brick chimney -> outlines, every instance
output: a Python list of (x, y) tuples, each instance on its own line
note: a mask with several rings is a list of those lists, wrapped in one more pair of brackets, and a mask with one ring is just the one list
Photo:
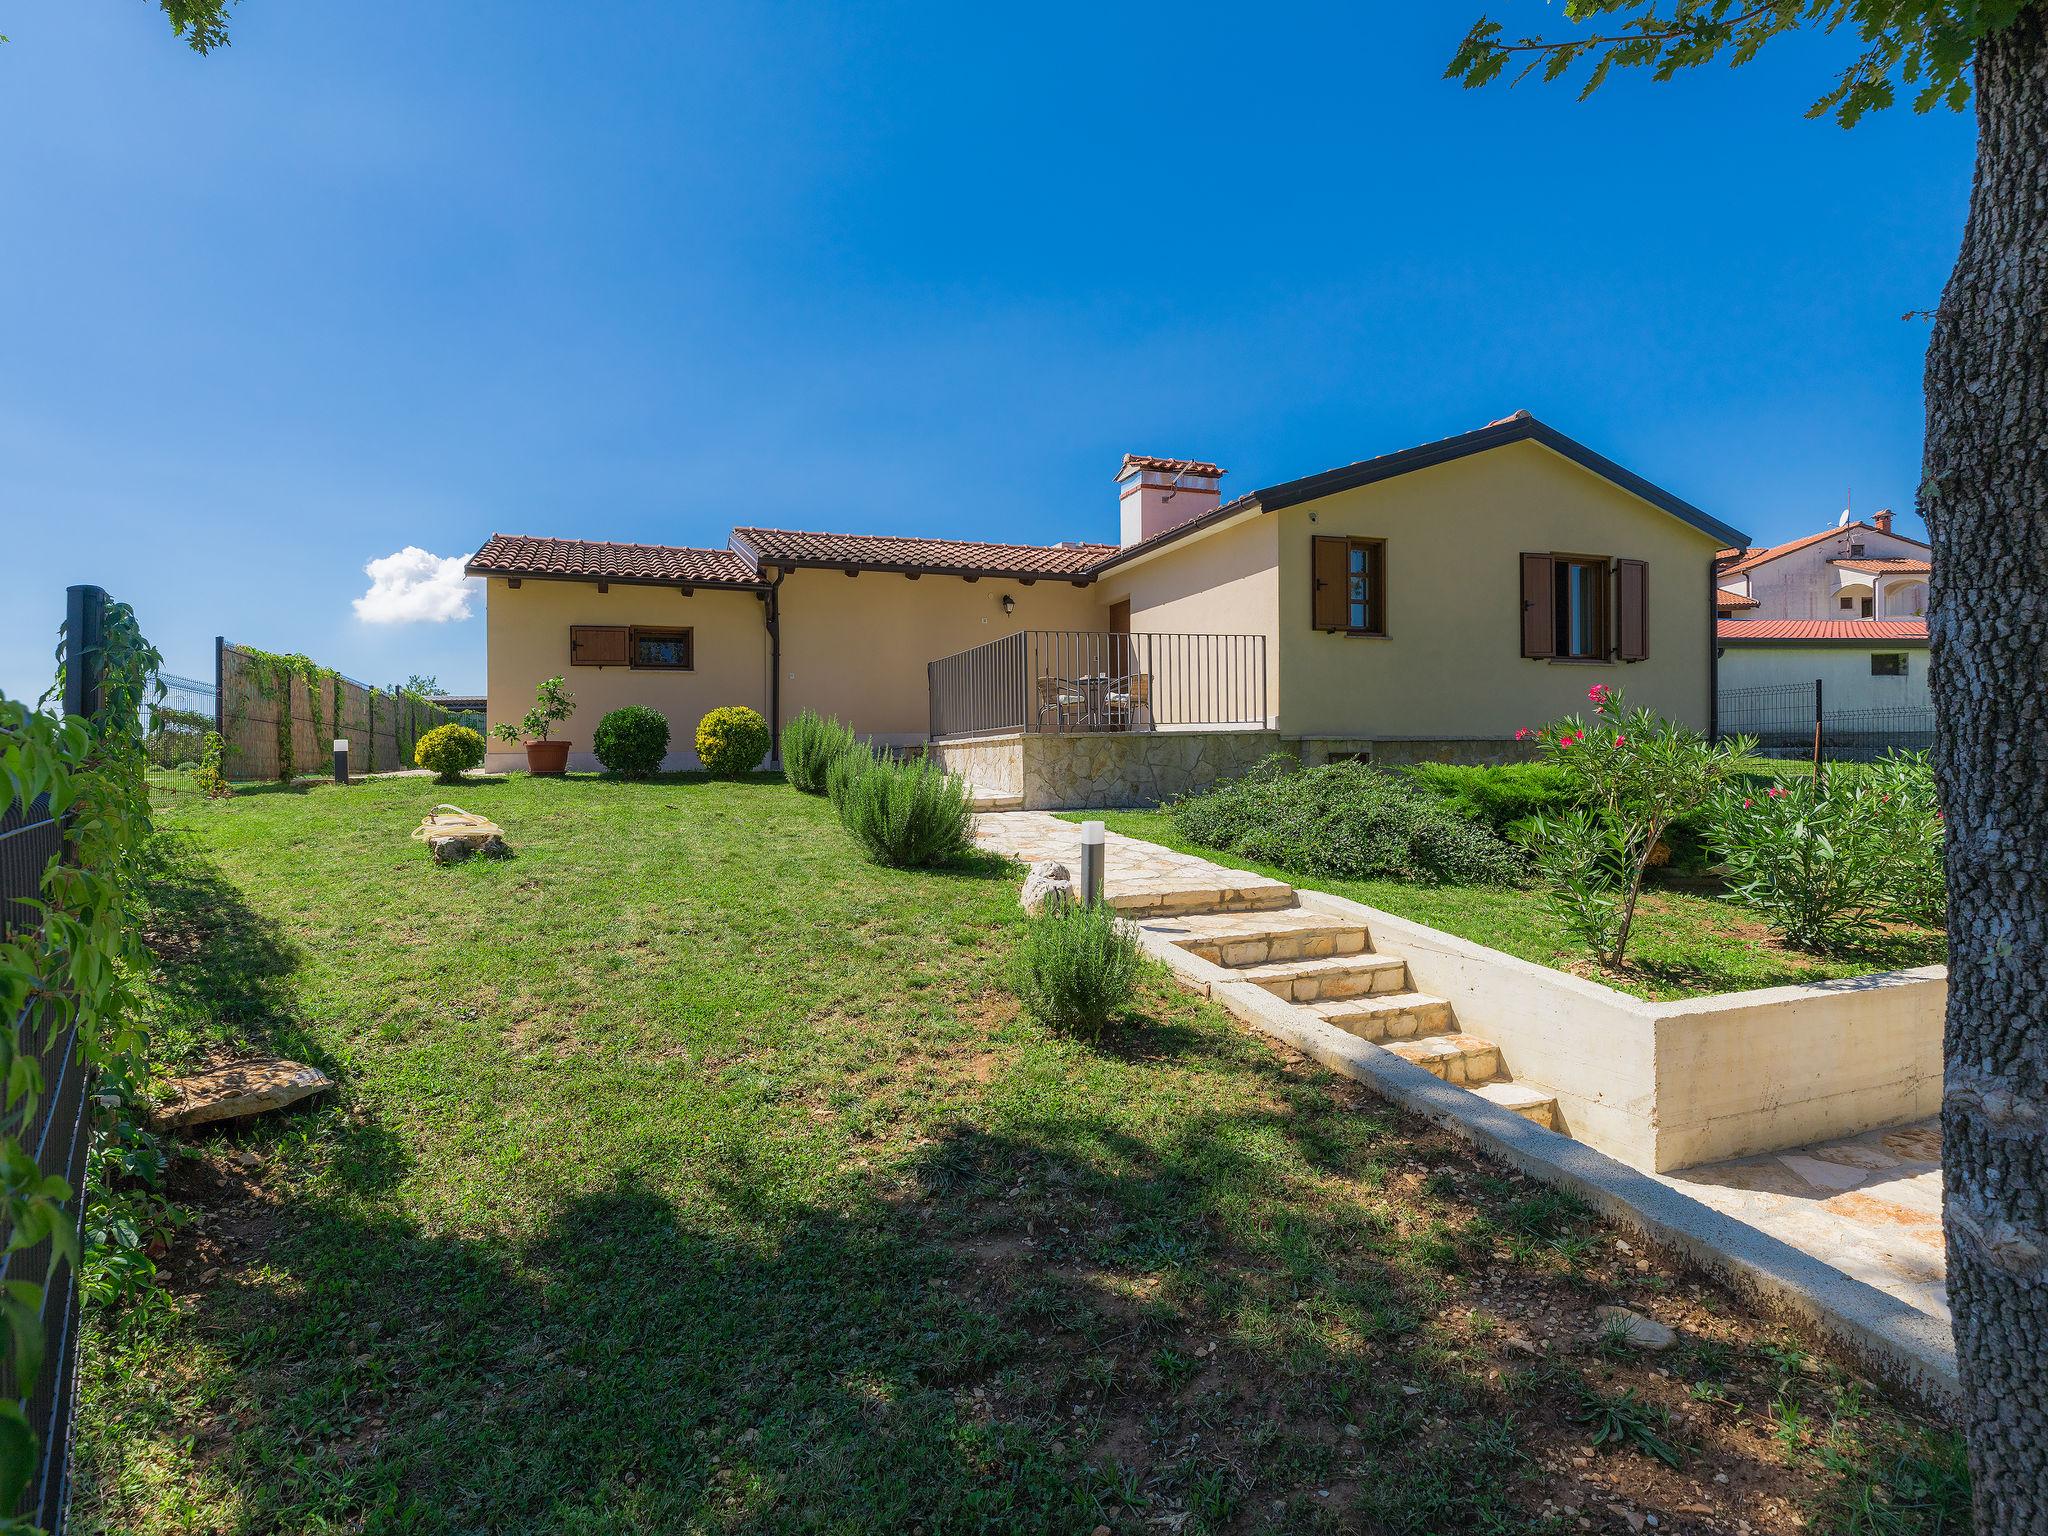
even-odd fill
[(1126, 454), (1116, 478), (1120, 488), (1120, 544), (1126, 548), (1209, 512), (1220, 504), (1219, 478), (1226, 472), (1214, 463)]
[(1885, 534), (1891, 534), (1893, 530), (1893, 523), (1894, 513), (1890, 508), (1884, 508), (1875, 513), (1873, 520), (1876, 530)]

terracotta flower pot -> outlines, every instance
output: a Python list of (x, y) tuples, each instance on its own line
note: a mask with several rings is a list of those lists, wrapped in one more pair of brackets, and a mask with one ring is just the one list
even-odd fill
[(565, 773), (570, 741), (550, 739), (537, 741), (526, 741), (525, 748), (529, 774), (536, 776), (560, 776)]

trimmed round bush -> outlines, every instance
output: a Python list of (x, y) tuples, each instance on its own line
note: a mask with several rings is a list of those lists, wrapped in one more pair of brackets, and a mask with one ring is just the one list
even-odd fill
[(728, 706), (710, 710), (699, 723), (695, 735), (696, 753), (705, 770), (716, 777), (736, 777), (754, 770), (768, 754), (773, 741), (766, 722), (756, 710), (742, 706)]
[(598, 721), (593, 740), (593, 752), (606, 771), (626, 777), (644, 777), (658, 770), (667, 752), (670, 739), (670, 726), (666, 717), (656, 710), (644, 706), (632, 705), (609, 711)]
[(434, 772), (439, 782), (446, 784), (460, 782), (463, 772), (481, 766), (485, 757), (485, 739), (476, 731), (466, 726), (449, 724), (432, 729), (420, 736), (415, 744), (414, 757), (416, 765)]
[(1132, 1006), (1144, 964), (1134, 930), (1104, 902), (1091, 907), (1055, 899), (1027, 921), (1014, 959), (1013, 986), (1024, 1008), (1037, 1021), (1050, 1028), (1092, 1037)]
[(824, 794), (827, 790), (826, 774), (833, 761), (855, 747), (857, 742), (853, 731), (835, 718), (827, 719), (807, 708), (801, 711), (783, 727), (780, 754), (785, 774), (792, 787), (809, 794)]

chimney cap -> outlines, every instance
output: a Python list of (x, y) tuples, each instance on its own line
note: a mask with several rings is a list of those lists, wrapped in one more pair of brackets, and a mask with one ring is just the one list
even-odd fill
[(1134, 473), (1146, 471), (1156, 471), (1207, 478), (1220, 478), (1226, 471), (1217, 464), (1205, 461), (1160, 457), (1126, 453), (1116, 478), (1119, 482)]
[(1493, 420), (1487, 423), (1488, 428), (1510, 424), (1517, 421), (1533, 419), (1531, 414), (1525, 407), (1516, 410), (1507, 416)]

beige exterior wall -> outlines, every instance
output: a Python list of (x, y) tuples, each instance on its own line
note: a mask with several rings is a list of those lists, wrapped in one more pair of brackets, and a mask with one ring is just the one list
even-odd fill
[[(924, 741), (929, 729), (927, 663), (1025, 629), (1103, 629), (1108, 621), (1099, 586), (1077, 588), (1068, 580), (1042, 579), (1029, 586), (1013, 581), (925, 575), (913, 581), (900, 574), (866, 571), (851, 579), (838, 570), (800, 569), (786, 578), (781, 589), (783, 656), (782, 712), (784, 720), (805, 707), (842, 719), (863, 735), (894, 743)], [(1001, 601), (1006, 594), (1014, 600), (1014, 613), (1005, 615)]]
[(1134, 632), (1165, 634), (1256, 634), (1265, 637), (1266, 711), (1269, 719), (1275, 709), (1280, 686), (1277, 638), (1280, 612), (1279, 559), (1275, 517), (1256, 513), (1243, 522), (1172, 546), (1130, 567), (1110, 570), (1098, 584), (1098, 601), (1105, 625), (1110, 605), (1127, 598), (1131, 604), (1131, 627)]
[[(676, 588), (617, 584), (600, 594), (594, 582), (525, 579), (516, 590), (503, 578), (492, 578), (487, 589), (488, 723), (515, 722), (533, 705), (536, 686), (549, 676), (562, 675), (577, 704), (576, 713), (552, 734), (572, 741), (571, 768), (597, 769), (590, 747), (599, 720), (609, 710), (633, 703), (661, 710), (671, 724), (670, 754), (663, 765), (671, 770), (696, 766), (693, 744), (697, 722), (713, 707), (737, 704), (767, 711), (768, 653), (760, 601), (750, 592), (699, 587), (686, 598)], [(579, 624), (638, 625), (692, 628), (695, 670), (676, 672), (570, 665), (570, 627)], [(492, 772), (524, 767), (524, 752), (492, 739), (486, 765)]]
[[(1279, 728), (1286, 736), (1397, 739), (1511, 738), (1514, 730), (1586, 708), (1586, 690), (1596, 681), (1627, 688), (1631, 701), (1703, 729), (1708, 719), (1709, 564), (1718, 542), (1534, 442), (1519, 442), (1274, 513), (1279, 557)], [(1639, 663), (1548, 662), (1520, 657), (1520, 554), (1526, 550), (1642, 559), (1648, 563), (1649, 658)], [(1386, 539), (1387, 639), (1319, 633), (1311, 625), (1311, 537), (1321, 533)]]

